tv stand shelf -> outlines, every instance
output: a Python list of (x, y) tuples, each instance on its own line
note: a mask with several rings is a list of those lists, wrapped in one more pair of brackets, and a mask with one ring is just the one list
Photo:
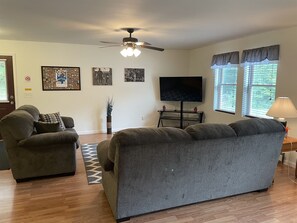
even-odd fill
[(159, 114), (158, 128), (159, 126), (164, 127), (164, 123), (163, 122), (164, 120), (179, 121), (179, 125), (178, 128), (182, 128), (182, 129), (189, 125), (189, 123), (202, 123), (203, 121), (204, 112), (200, 111), (194, 112), (196, 111), (190, 111), (184, 110), (186, 111), (176, 110), (158, 110)]

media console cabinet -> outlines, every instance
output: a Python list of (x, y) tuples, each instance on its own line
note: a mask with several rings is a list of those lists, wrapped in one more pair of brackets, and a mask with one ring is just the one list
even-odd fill
[(179, 126), (174, 126), (182, 129), (193, 123), (202, 123), (203, 121), (204, 112), (200, 111), (194, 112), (196, 111), (190, 111), (184, 110), (186, 111), (180, 110), (158, 110), (159, 114), (158, 128), (159, 126), (160, 128), (160, 124), (163, 128), (165, 126), (163, 122), (165, 120), (177, 121), (179, 122)]

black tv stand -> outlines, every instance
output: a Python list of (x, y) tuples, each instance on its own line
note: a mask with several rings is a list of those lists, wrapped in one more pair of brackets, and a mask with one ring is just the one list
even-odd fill
[(202, 111), (197, 111), (183, 110), (183, 102), (181, 102), (180, 110), (166, 110), (168, 109), (162, 110), (158, 110), (159, 114), (160, 112), (159, 116), (158, 127), (163, 127), (165, 126), (163, 122), (165, 120), (171, 120), (172, 122), (177, 121), (179, 121), (179, 126), (174, 126), (182, 129), (188, 126), (184, 124), (202, 123), (203, 121), (204, 112)]

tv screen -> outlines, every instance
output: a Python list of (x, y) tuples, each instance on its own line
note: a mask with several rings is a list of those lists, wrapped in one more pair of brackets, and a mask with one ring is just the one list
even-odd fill
[(200, 76), (185, 76), (183, 77), (160, 77), (159, 81), (160, 85), (160, 97), (161, 101), (179, 101), (198, 102), (202, 102), (202, 77)]

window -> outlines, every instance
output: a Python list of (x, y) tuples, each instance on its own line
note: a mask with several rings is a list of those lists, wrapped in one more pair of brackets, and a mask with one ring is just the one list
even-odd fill
[(275, 100), (276, 86), (277, 73), (277, 69), (278, 63), (270, 63), (268, 64), (258, 64), (245, 66), (244, 71), (244, 77), (243, 100), (243, 115), (248, 116), (263, 117), (267, 117), (266, 114), (269, 109)]
[(232, 113), (235, 113), (236, 105), (236, 99), (237, 77), (237, 67), (239, 63), (239, 51), (230, 52), (221, 54), (214, 55), (212, 59), (211, 67), (214, 71), (214, 111), (220, 111)]
[(235, 113), (236, 105), (236, 97), (237, 75), (237, 67), (231, 67), (227, 65), (226, 67), (219, 68), (215, 69), (214, 94), (214, 110)]
[(0, 60), (0, 101), (4, 101), (7, 102), (8, 100), (7, 82), (6, 65), (6, 61), (4, 60)]
[(242, 111), (243, 116), (262, 117), (267, 117), (266, 114), (269, 109), (275, 100), (276, 90), (277, 71), (279, 56), (279, 45), (270, 46), (254, 49), (245, 50), (243, 51), (241, 63), (243, 64), (244, 68), (243, 98)]

